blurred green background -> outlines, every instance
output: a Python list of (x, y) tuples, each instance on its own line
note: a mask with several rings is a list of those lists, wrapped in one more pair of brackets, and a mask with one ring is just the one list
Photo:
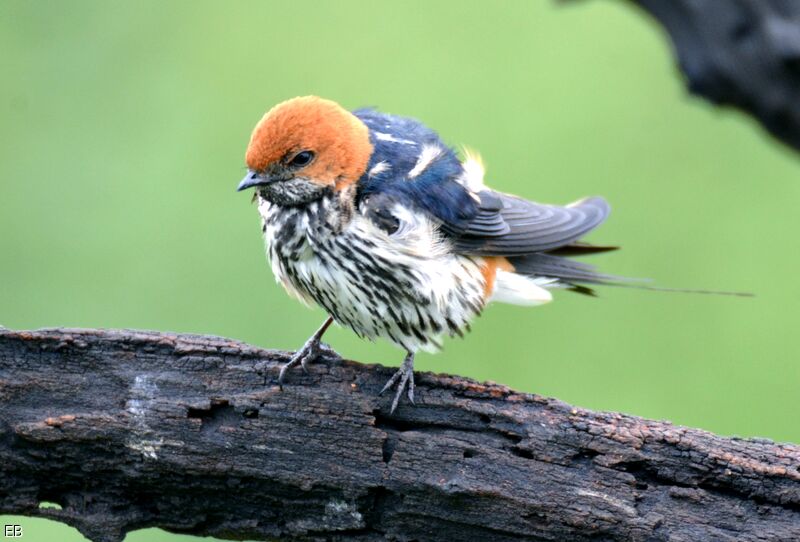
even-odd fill
[[(662, 29), (626, 3), (611, 0), (568, 3), (516, 1), (402, 2), (35, 2), (5, 0), (0, 13), (0, 324), (14, 329), (53, 326), (140, 328), (215, 334), (282, 349), (298, 348), (325, 317), (290, 300), (274, 281), (265, 260), (256, 208), (234, 188), (244, 173), (243, 155), (251, 129), (267, 108), (294, 95), (319, 94), (351, 108), (367, 105), (424, 120), (452, 144), (465, 144), (482, 152), (491, 186), (544, 202), (565, 203), (590, 194), (606, 195), (614, 209), (610, 220), (589, 240), (622, 245), (624, 250), (592, 259), (608, 272), (655, 278), (663, 286), (755, 291), (753, 300), (604, 288), (598, 300), (559, 291), (555, 303), (535, 309), (496, 305), (486, 312), (466, 340), (450, 340), (441, 355), (419, 355), (417, 369), (488, 379), (590, 408), (615, 410), (731, 434), (800, 442), (800, 364), (797, 359), (800, 172), (798, 158), (769, 138), (750, 118), (687, 97)], [(344, 357), (398, 365), (403, 353), (388, 345), (362, 342), (344, 329), (333, 329), (326, 338)], [(42, 520), (16, 518), (26, 527), (25, 540), (82, 540), (77, 531)], [(131, 534), (127, 540), (178, 540), (182, 537), (151, 530)]]

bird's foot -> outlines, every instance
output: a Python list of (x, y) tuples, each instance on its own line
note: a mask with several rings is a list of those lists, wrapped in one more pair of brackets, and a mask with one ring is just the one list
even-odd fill
[(281, 367), (278, 378), (278, 383), (282, 390), (288, 370), (299, 365), (307, 375), (308, 373), (308, 364), (314, 361), (323, 355), (331, 357), (338, 357), (338, 354), (326, 344), (322, 343), (319, 336), (312, 336), (304, 345), (304, 346), (293, 355), (292, 358)]
[[(302, 348), (295, 353), (289, 361), (282, 366), (279, 373), (278, 382), (281, 389), (283, 385), (287, 371), (291, 368), (299, 365), (303, 368), (304, 372), (308, 373), (307, 365), (322, 355), (330, 358), (341, 359), (339, 355), (331, 348), (327, 344), (321, 343), (322, 336), (333, 321), (332, 317), (328, 317), (322, 325), (306, 342)], [(267, 374), (266, 367), (270, 365), (267, 361), (259, 363), (256, 367), (257, 373), (264, 376), (264, 385), (267, 386)]]
[(404, 390), (407, 388), (407, 396), (410, 402), (414, 405), (414, 378), (413, 371), (414, 353), (408, 353), (401, 366), (384, 386), (378, 395), (381, 395), (397, 384), (397, 390), (390, 409), (390, 414), (393, 414), (397, 407)]

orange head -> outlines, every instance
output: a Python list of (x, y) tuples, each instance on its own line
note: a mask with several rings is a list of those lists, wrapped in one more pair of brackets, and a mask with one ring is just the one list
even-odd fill
[(246, 161), (249, 171), (239, 189), (298, 181), (306, 184), (311, 183), (319, 187), (341, 189), (357, 181), (366, 170), (372, 150), (367, 126), (351, 113), (332, 101), (313, 96), (307, 96), (290, 99), (275, 106), (267, 112), (254, 129), (246, 153)]

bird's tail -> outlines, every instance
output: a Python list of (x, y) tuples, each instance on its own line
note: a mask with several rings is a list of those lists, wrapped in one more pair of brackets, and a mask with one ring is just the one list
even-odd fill
[(537, 253), (507, 258), (516, 273), (533, 277), (545, 277), (557, 280), (556, 285), (581, 294), (592, 296), (597, 296), (592, 286), (597, 285), (630, 288), (652, 291), (712, 295), (720, 295), (742, 297), (753, 297), (754, 294), (746, 292), (721, 291), (702, 289), (669, 288), (650, 285), (651, 279), (629, 277), (600, 273), (594, 266), (567, 258), (566, 255), (579, 255), (612, 250), (617, 247), (596, 247), (589, 245), (574, 245), (566, 252), (552, 253)]

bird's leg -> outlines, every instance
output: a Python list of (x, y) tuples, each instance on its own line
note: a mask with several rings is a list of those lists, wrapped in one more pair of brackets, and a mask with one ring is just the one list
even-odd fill
[(278, 379), (278, 383), (281, 388), (284, 382), (286, 373), (289, 369), (299, 364), (306, 373), (308, 373), (307, 364), (312, 361), (320, 354), (321, 348), (321, 339), (323, 335), (333, 321), (333, 318), (329, 316), (321, 326), (307, 341), (302, 348), (295, 353), (290, 360), (281, 367)]
[(404, 390), (407, 386), (407, 394), (408, 398), (413, 405), (414, 401), (414, 378), (413, 373), (414, 353), (408, 352), (401, 366), (384, 386), (380, 393), (381, 395), (397, 383), (397, 391), (391, 406), (390, 414), (394, 413)]

